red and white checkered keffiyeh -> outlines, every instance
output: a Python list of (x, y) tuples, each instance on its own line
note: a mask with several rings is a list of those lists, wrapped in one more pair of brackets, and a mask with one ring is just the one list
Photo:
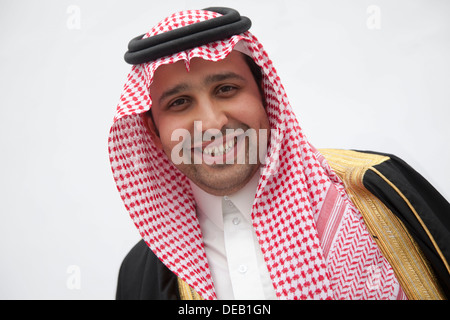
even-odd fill
[[(253, 223), (277, 296), (281, 299), (395, 299), (401, 290), (389, 264), (382, 255), (365, 227), (361, 215), (348, 198), (341, 182), (318, 152), (308, 142), (298, 124), (276, 71), (263, 47), (249, 31), (227, 39), (161, 58), (151, 62), (134, 66), (128, 76), (110, 132), (108, 143), (112, 171), (119, 192), (128, 211), (140, 234), (151, 249), (168, 268), (192, 287), (205, 299), (215, 299), (216, 295), (203, 244), (201, 230), (196, 215), (194, 198), (186, 177), (173, 166), (166, 155), (155, 146), (148, 133), (140, 114), (150, 109), (152, 101), (148, 90), (155, 70), (161, 65), (183, 60), (188, 61), (195, 57), (216, 61), (224, 59), (239, 42), (264, 72), (264, 89), (270, 126), (278, 133), (271, 141), (264, 170), (261, 176), (252, 212)], [(145, 36), (150, 36), (189, 24), (216, 17), (221, 14), (202, 10), (194, 10), (175, 13), (158, 24)], [(317, 222), (322, 220), (332, 221), (331, 235), (324, 236), (318, 232)]]

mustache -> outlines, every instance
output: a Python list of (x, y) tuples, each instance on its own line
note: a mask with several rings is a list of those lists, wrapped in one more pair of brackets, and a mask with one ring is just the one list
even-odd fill
[(227, 139), (227, 137), (232, 136), (245, 132), (249, 129), (249, 127), (245, 125), (246, 126), (242, 126), (235, 128), (225, 127), (219, 130), (217, 129), (210, 129), (203, 131), (201, 135), (201, 139), (200, 140), (200, 135), (197, 135), (197, 136), (193, 138), (192, 145), (195, 146), (199, 143), (206, 142), (212, 142), (216, 140), (217, 139)]
[(247, 125), (242, 123), (235, 126), (231, 126), (227, 125), (219, 129), (213, 128), (209, 128), (206, 130), (196, 130), (196, 128), (202, 129), (201, 122), (197, 122), (194, 126), (193, 134), (185, 132), (189, 134), (183, 140), (182, 145), (184, 149), (199, 148), (203, 147), (217, 140), (220, 142), (222, 142), (232, 138), (237, 135), (247, 132), (251, 128)]

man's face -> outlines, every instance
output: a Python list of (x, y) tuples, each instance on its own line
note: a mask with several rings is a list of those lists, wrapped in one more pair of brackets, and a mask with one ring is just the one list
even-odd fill
[(217, 195), (231, 194), (240, 189), (248, 182), (259, 168), (261, 158), (265, 155), (270, 127), (259, 88), (241, 52), (234, 51), (226, 58), (218, 62), (213, 62), (197, 58), (191, 59), (190, 72), (186, 70), (184, 61), (162, 66), (156, 70), (150, 89), (153, 120), (149, 117), (147, 119), (150, 131), (156, 132), (154, 136), (156, 143), (166, 154), (176, 167), (198, 186), (207, 192)]

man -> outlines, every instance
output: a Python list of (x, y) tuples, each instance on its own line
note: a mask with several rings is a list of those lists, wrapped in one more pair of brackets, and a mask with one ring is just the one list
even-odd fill
[(176, 13), (163, 20), (148, 33), (132, 40), (125, 58), (134, 65), (124, 89), (109, 137), (110, 160), (115, 180), (123, 201), (143, 239), (131, 251), (122, 264), (117, 291), (117, 299), (177, 299), (181, 298), (224, 299), (442, 299), (449, 291), (449, 245), (450, 205), (419, 175), (399, 159), (388, 155), (342, 150), (316, 150), (307, 140), (298, 124), (272, 62), (257, 39), (249, 31), (249, 20), (230, 8), (210, 8)]

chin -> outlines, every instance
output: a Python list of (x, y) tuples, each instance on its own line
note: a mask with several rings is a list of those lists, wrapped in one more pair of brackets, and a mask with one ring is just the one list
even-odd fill
[(229, 195), (238, 191), (246, 185), (252, 178), (259, 166), (253, 165), (235, 164), (230, 167), (230, 165), (222, 164), (212, 166), (206, 170), (197, 170), (196, 174), (190, 177), (187, 173), (186, 176), (190, 179), (197, 185), (205, 191), (211, 194), (220, 196)]

